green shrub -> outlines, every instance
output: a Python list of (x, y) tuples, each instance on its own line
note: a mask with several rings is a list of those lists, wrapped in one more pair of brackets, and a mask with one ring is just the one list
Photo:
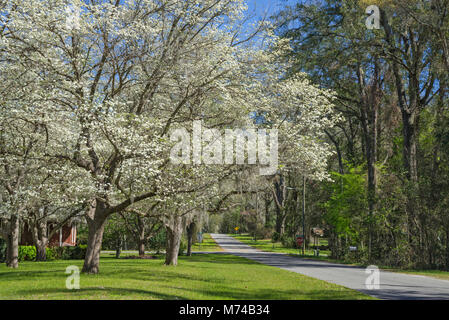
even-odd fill
[(79, 245), (75, 247), (74, 254), (74, 258), (72, 259), (85, 259), (86, 254), (87, 250), (87, 245)]
[(55, 259), (57, 260), (62, 259), (62, 256), (64, 251), (64, 247), (53, 247), (51, 248), (52, 250), (55, 254)]
[(55, 260), (59, 257), (58, 256), (56, 248), (51, 248), (47, 247), (46, 250), (46, 260), (48, 261)]
[(286, 234), (285, 234), (281, 236), (281, 242), (284, 247), (289, 248), (296, 248), (297, 246), (295, 238)]
[(79, 246), (69, 247), (70, 246), (64, 247), (59, 247), (53, 248), (55, 255), (55, 259), (70, 260), (81, 260), (85, 258), (86, 253), (87, 249), (87, 245), (77, 245)]
[(19, 262), (22, 261), (34, 261), (36, 258), (36, 250), (35, 246), (19, 246), (18, 257)]
[(77, 260), (84, 259), (86, 254), (87, 249), (87, 245), (78, 245), (80, 246), (68, 247), (64, 247), (66, 256), (66, 259)]
[(148, 242), (148, 249), (156, 251), (157, 254), (158, 253), (165, 248), (166, 244), (166, 232), (164, 228), (163, 229), (159, 231), (156, 235), (150, 238)]
[(1, 238), (0, 239), (0, 262), (3, 263), (6, 259), (6, 241)]
[[(77, 259), (77, 260), (84, 259), (87, 249), (87, 245), (81, 245), (74, 247), (46, 247), (46, 260), (48, 261), (60, 259), (66, 260), (70, 260)], [(35, 246), (19, 246), (19, 254), (18, 256), (19, 262), (26, 261), (36, 261), (36, 250)], [(6, 257), (6, 243), (0, 239), (0, 262), (3, 262)], [(2, 253), (2, 243), (4, 243), (5, 247), (4, 253)]]
[(64, 260), (68, 260), (72, 259), (72, 255), (73, 255), (72, 251), (73, 251), (72, 247), (60, 247), (63, 249), (59, 249), (62, 251), (60, 258), (60, 259)]

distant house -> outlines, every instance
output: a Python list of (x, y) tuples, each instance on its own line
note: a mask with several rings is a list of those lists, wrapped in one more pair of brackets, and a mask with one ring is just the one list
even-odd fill
[(315, 227), (310, 229), (310, 237), (309, 242), (315, 244), (317, 242), (317, 238), (320, 238), (324, 236), (324, 230), (320, 228)]
[[(75, 246), (77, 238), (77, 229), (75, 223), (68, 223), (57, 230), (49, 240), (48, 247), (54, 247)], [(34, 245), (33, 241), (32, 234), (27, 223), (24, 223), (20, 239), (20, 245)], [(48, 235), (53, 231), (57, 224), (50, 222), (48, 224), (47, 231)]]
[(320, 228), (312, 228), (311, 231), (311, 233), (313, 236), (322, 237), (324, 236), (324, 230)]

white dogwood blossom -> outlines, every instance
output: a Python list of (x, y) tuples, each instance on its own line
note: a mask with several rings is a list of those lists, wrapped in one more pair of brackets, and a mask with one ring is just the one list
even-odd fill
[[(333, 125), (336, 118), (333, 113), (330, 93), (313, 86), (302, 77), (284, 80), (287, 63), (281, 63), (279, 58), (288, 50), (286, 40), (282, 41), (269, 32), (264, 33), (265, 47), (257, 45), (258, 40), (234, 32), (247, 7), (243, 0), (179, 0), (103, 1), (89, 2), (78, 0), (9, 0), (1, 15), (0, 53), (1, 89), (14, 94), (0, 100), (0, 105), (16, 119), (25, 119), (39, 127), (40, 140), (36, 142), (36, 163), (54, 179), (56, 185), (46, 184), (46, 197), (56, 196), (60, 200), (88, 204), (86, 215), (89, 228), (89, 244), (83, 271), (97, 273), (103, 230), (107, 217), (144, 201), (161, 201), (177, 212), (188, 212), (202, 199), (210, 199), (217, 182), (230, 175), (227, 170), (236, 170), (236, 166), (174, 166), (169, 163), (171, 146), (170, 133), (174, 128), (191, 127), (193, 121), (200, 120), (209, 128), (227, 129), (253, 127), (279, 130), (279, 153), (281, 168), (298, 168), (319, 179), (324, 179), (326, 159), (330, 152), (322, 140), (322, 129)], [(264, 118), (258, 123), (249, 115), (255, 111)], [(32, 179), (23, 186), (27, 190), (34, 190)]]

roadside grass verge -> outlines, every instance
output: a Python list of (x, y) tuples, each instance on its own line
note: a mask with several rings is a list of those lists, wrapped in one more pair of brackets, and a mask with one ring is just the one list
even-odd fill
[(192, 245), (192, 251), (195, 252), (216, 252), (223, 251), (223, 250), (215, 241), (210, 235), (211, 234), (203, 234), (203, 241), (200, 245), (198, 242)]

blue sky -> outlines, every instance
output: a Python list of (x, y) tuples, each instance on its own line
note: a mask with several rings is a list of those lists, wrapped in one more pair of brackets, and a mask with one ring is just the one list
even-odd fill
[(265, 12), (268, 12), (268, 16), (269, 16), (275, 13), (284, 7), (288, 5), (290, 5), (294, 4), (298, 2), (298, 0), (247, 0), (248, 8), (248, 12), (249, 14), (254, 13), (259, 17), (263, 16)]

